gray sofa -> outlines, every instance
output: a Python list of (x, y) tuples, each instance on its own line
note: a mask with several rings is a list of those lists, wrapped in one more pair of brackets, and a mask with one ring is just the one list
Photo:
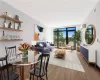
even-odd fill
[(50, 53), (52, 51), (52, 47), (51, 47), (49, 42), (37, 42), (35, 46), (35, 49), (40, 52), (45, 53)]

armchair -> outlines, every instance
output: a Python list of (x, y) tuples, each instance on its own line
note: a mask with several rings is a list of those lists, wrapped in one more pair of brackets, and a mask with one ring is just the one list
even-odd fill
[(71, 41), (67, 44), (69, 45), (66, 45), (66, 48), (72, 50), (73, 50), (74, 44), (75, 43)]

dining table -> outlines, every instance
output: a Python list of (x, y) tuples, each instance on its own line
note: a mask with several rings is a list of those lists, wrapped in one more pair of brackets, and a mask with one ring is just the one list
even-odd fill
[(37, 60), (33, 57), (31, 56), (34, 54), (31, 55), (27, 57), (22, 57), (22, 60), (19, 62), (13, 63), (14, 66), (16, 66), (20, 67), (20, 80), (26, 80), (24, 76), (26, 76), (24, 74), (25, 72), (25, 68), (23, 67), (27, 66), (31, 66), (36, 64), (40, 61)]

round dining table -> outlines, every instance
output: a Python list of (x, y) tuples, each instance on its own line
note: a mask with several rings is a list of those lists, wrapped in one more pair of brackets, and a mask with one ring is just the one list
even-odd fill
[(22, 61), (21, 62), (13, 63), (14, 66), (19, 66), (20, 68), (20, 80), (26, 80), (24, 77), (24, 67), (26, 66), (30, 66), (35, 64), (39, 62), (40, 61), (32, 61), (34, 62), (28, 61), (28, 58), (22, 58)]

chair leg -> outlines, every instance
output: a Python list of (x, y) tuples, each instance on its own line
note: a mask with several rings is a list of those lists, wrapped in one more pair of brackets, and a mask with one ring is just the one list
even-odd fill
[(48, 76), (46, 72), (46, 80), (48, 80)]
[(41, 76), (40, 79), (40, 80), (44, 80)]
[(14, 80), (19, 80), (19, 77), (16, 79)]
[(33, 76), (33, 80), (34, 80), (34, 74)]
[(37, 80), (38, 80), (38, 76), (37, 75)]
[(31, 74), (30, 76), (30, 80), (31, 80)]

